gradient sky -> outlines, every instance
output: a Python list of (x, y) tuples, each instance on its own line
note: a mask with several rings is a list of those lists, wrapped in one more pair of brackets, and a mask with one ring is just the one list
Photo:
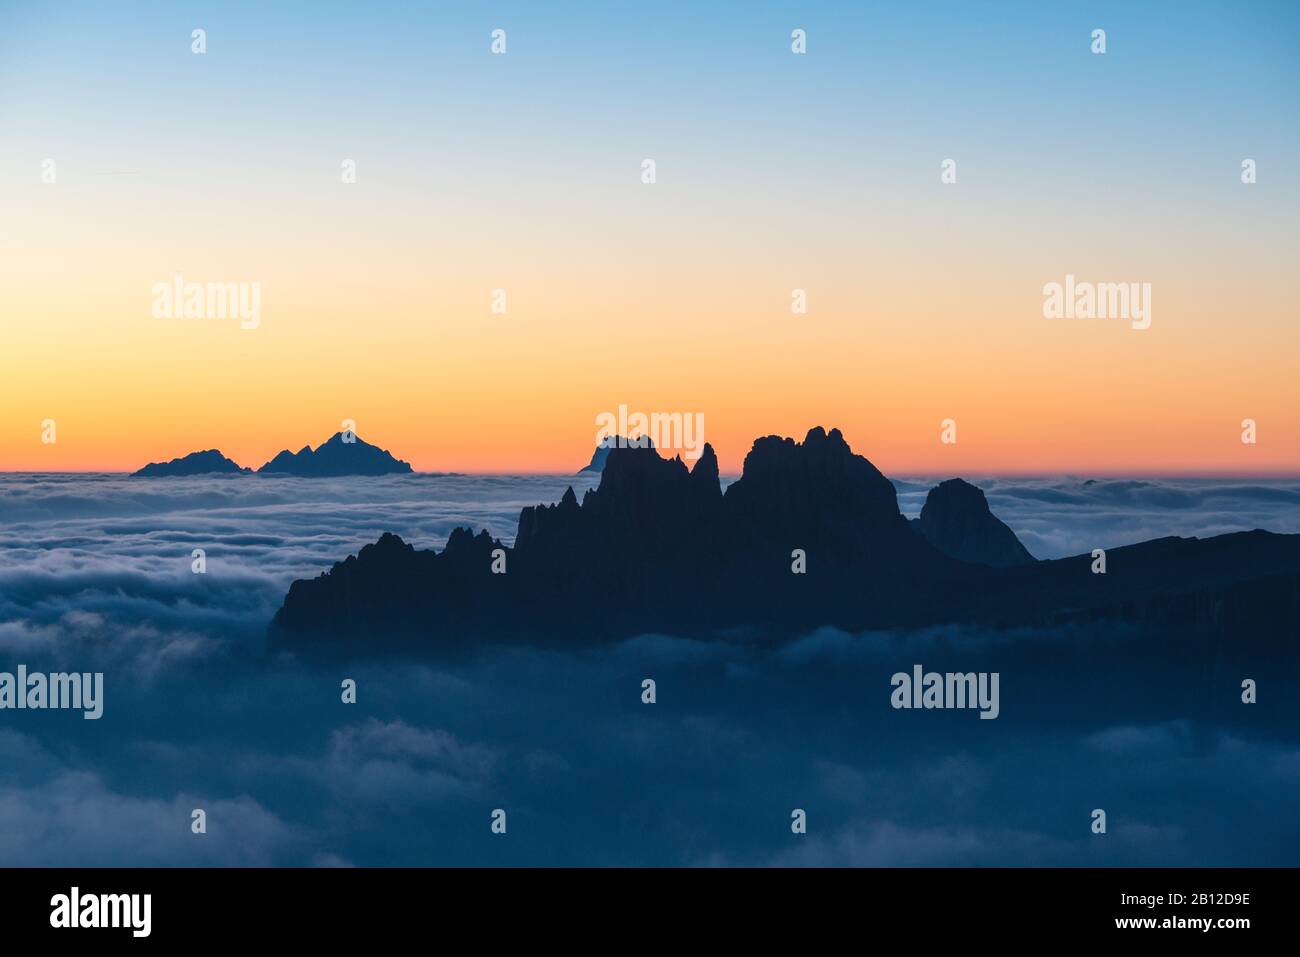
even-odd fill
[[(1300, 5), (1289, 3), (577, 4), (59, 4), (0, 2), (0, 470), (127, 469), (211, 446), (254, 468), (283, 448), (320, 443), (351, 417), (361, 436), (430, 471), (572, 471), (587, 461), (601, 411), (700, 412), (725, 470), (737, 471), (753, 437), (836, 425), (886, 473), (1300, 473), (1300, 314), (1295, 299), (1300, 206)], [(1153, 325), (1043, 319), (1041, 288), (1065, 278), (1152, 283)], [(234, 320), (164, 320), (151, 316), (151, 288), (178, 273), (193, 281), (261, 283), (262, 326), (246, 332)], [(792, 28), (808, 30), (808, 55), (789, 52)], [(491, 56), (489, 33), (506, 29), (509, 54)], [(1259, 421), (1258, 445), (1239, 441), (1244, 417)], [(809, 314), (790, 314), (794, 287), (807, 289)], [(508, 314), (490, 313), (491, 289), (507, 289)], [(958, 184), (940, 185), (939, 163), (957, 160)], [(939, 443), (942, 419), (958, 421), (958, 444)], [(1258, 184), (1239, 182), (1244, 157), (1258, 161)], [(207, 29), (208, 53), (189, 52), (194, 27)], [(1107, 55), (1091, 54), (1089, 33), (1107, 30)], [(640, 183), (640, 162), (656, 159), (658, 184)], [(41, 444), (41, 420), (56, 419), (58, 443)], [(357, 161), (357, 183), (339, 182), (344, 158)], [(43, 160), (57, 163), (57, 184), (41, 183)]]

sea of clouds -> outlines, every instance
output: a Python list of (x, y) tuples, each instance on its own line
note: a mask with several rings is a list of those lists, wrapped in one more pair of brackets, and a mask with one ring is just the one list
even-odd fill
[[(0, 651), (35, 650), (73, 652), (108, 627), (115, 635), (113, 646), (126, 656), (144, 649), (147, 662), (211, 655), (234, 643), (256, 652), (269, 622), (293, 579), (314, 577), (390, 530), (419, 548), (441, 548), (457, 524), (487, 530), (511, 544), (522, 507), (556, 500), (571, 483), (580, 494), (598, 480), (590, 477), (526, 476), (479, 477), (415, 474), (357, 480), (249, 476), (134, 478), (119, 474), (0, 473)], [(191, 571), (193, 549), (203, 549), (207, 571), (200, 575)]]
[[(1053, 559), (1170, 536), (1204, 537), (1259, 528), (1284, 533), (1300, 533), (1300, 479), (1085, 479), (1064, 477), (1058, 478), (971, 479), (985, 492), (991, 511), (1007, 524), (1036, 558)], [(919, 515), (928, 492), (940, 479), (895, 480), (900, 509), (910, 518)]]
[[(1125, 635), (975, 634), (952, 628), (911, 635), (816, 632), (780, 649), (652, 634), (581, 652), (502, 647), (461, 662), (369, 660), (324, 664), (265, 654), (263, 632), (291, 580), (314, 575), (389, 530), (420, 547), (440, 547), (453, 527), (465, 523), (511, 541), (520, 508), (594, 485), (595, 477), (408, 475), (356, 481), (256, 477), (133, 479), (118, 475), (0, 475), (0, 666), (105, 672), (105, 715), (95, 722), (67, 712), (0, 711), (0, 859), (23, 864), (690, 864), (1300, 864), (1300, 732), (1282, 676), (1262, 676), (1260, 705), (1239, 704), (1239, 677), (1175, 661), (1144, 665), (1125, 658)], [(1300, 483), (1059, 481), (981, 481), (994, 511), (1042, 558), (1171, 534), (1202, 535), (1254, 527), (1300, 532)], [(905, 712), (889, 708), (890, 674), (917, 662), (941, 670), (999, 670), (1002, 716), (983, 722), (972, 712)], [(918, 513), (928, 483), (899, 482), (902, 510)], [(506, 837), (490, 834), (490, 811), (501, 806), (510, 816)], [(790, 834), (791, 809), (808, 811), (809, 834)], [(1089, 813), (1106, 808), (1109, 834), (1092, 836)], [(190, 834), (190, 810), (207, 810), (208, 834)], [(642, 678), (658, 681), (658, 703), (641, 704)], [(357, 680), (357, 704), (340, 703), (342, 678)], [(206, 549), (208, 573), (191, 573), (191, 549)]]

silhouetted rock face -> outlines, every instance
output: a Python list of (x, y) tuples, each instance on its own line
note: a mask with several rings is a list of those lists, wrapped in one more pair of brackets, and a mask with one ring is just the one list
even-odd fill
[(611, 450), (615, 448), (655, 448), (649, 436), (641, 436), (631, 439), (621, 436), (611, 436), (598, 443), (591, 460), (578, 474), (603, 472), (604, 468)]
[(162, 477), (189, 476), (203, 474), (233, 474), (251, 471), (226, 458), (220, 451), (213, 449), (195, 452), (163, 463), (150, 463), (133, 473), (132, 476), (149, 477)]
[(708, 508), (714, 507), (717, 501), (722, 497), (719, 466), (715, 451), (710, 444), (706, 443), (699, 457), (691, 468), (690, 479), (691, 486), (698, 490), (695, 494), (698, 501)]
[(1207, 639), (1215, 644), (1209, 660), (1228, 661), (1245, 657), (1282, 658), (1293, 669), (1296, 658), (1296, 633), (1300, 626), (1300, 537), (1255, 530), (1215, 536), (1207, 539), (1170, 537), (1105, 550), (1106, 573), (1093, 573), (1096, 559), (1088, 554), (989, 571), (989, 575), (964, 609), (964, 620), (1045, 629), (1064, 623), (1111, 623), (1138, 632), (1170, 636), (1178, 654), (1204, 653)]
[[(721, 493), (715, 452), (707, 445), (693, 469), (650, 448), (611, 448), (599, 486), (579, 501), (570, 487), (558, 503), (522, 509), (514, 548), (466, 529), (455, 529), (442, 553), (417, 550), (390, 533), (313, 580), (294, 582), (270, 628), (271, 648), (319, 652), (360, 647), (437, 654), (493, 640), (573, 645), (652, 632), (696, 636), (725, 633), (772, 639), (790, 638), (824, 625), (850, 630), (965, 623), (996, 627), (1046, 627), (1074, 621), (1102, 621), (1176, 630), (1178, 635), (1223, 635), (1275, 649), (1300, 625), (1300, 537), (1256, 532), (1207, 540), (1171, 539), (1111, 550), (1107, 575), (1092, 574), (1090, 556), (998, 568), (951, 558), (914, 531), (898, 510), (894, 488), (866, 459), (853, 454), (838, 431), (811, 430), (802, 443), (770, 436), (755, 441), (740, 478)], [(988, 505), (961, 486), (944, 483), (936, 514), (983, 515), (975, 530), (989, 528)]]
[(354, 475), (381, 475), (413, 472), (409, 463), (396, 459), (387, 451), (366, 443), (354, 434), (352, 442), (344, 441), (344, 433), (339, 432), (313, 451), (309, 446), (304, 446), (298, 453), (283, 450), (259, 469), (258, 473), (287, 474), (306, 477), (328, 477)]
[[(685, 620), (684, 609), (695, 604), (696, 591), (718, 570), (709, 564), (717, 546), (711, 538), (721, 519), (721, 494), (714, 451), (707, 446), (692, 472), (679, 458), (664, 459), (651, 447), (611, 448), (598, 489), (587, 490), (580, 505), (570, 487), (557, 505), (523, 508), (511, 560), (511, 575), (519, 571), (516, 588), (534, 607), (533, 619), (563, 627), (577, 609), (589, 609), (593, 628), (619, 630), (638, 620), (654, 621), (673, 628)], [(663, 600), (674, 593), (685, 600), (676, 605)]]
[(961, 479), (952, 479), (943, 482), (929, 492), (919, 518), (914, 521), (914, 527), (930, 543), (949, 556), (963, 561), (998, 567), (1008, 567), (1036, 561), (1009, 528), (991, 513), (983, 490)]
[(742, 477), (728, 488), (725, 496), (730, 529), (753, 544), (766, 541), (789, 548), (818, 549), (830, 548), (845, 556), (890, 549), (910, 553), (914, 551), (907, 525), (899, 510), (895, 488), (865, 457), (853, 454), (838, 428), (828, 433), (819, 427), (810, 430), (802, 443), (772, 435), (756, 440), (744, 463)]

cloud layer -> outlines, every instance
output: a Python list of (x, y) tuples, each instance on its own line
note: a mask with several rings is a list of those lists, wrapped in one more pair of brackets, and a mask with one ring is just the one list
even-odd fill
[[(1152, 480), (1080, 479), (1067, 477), (1048, 479), (972, 479), (984, 490), (992, 512), (1009, 525), (1034, 556), (1041, 559), (1059, 558), (1173, 535), (1203, 537), (1259, 528), (1282, 533), (1300, 533), (1300, 480), (1156, 479)], [(919, 514), (928, 492), (939, 480), (913, 479), (897, 482), (900, 509), (911, 518)]]

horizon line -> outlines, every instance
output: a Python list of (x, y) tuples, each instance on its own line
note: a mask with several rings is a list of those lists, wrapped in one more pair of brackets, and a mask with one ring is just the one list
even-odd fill
[[(926, 470), (902, 470), (889, 474), (871, 462), (888, 479), (895, 480), (955, 478), (978, 479), (1037, 479), (1078, 477), (1085, 479), (1283, 479), (1300, 481), (1300, 471), (1256, 471), (1252, 472), (1184, 470), (1156, 471), (1073, 468), (1047, 471), (1008, 470), (1000, 471), (977, 469), (951, 473)], [(408, 473), (388, 473), (381, 475), (298, 476), (286, 473), (267, 473), (266, 478), (383, 478), (391, 476), (414, 475), (481, 477), (538, 477), (577, 478), (587, 475), (599, 477), (602, 472), (527, 470), (413, 469)], [(136, 470), (114, 469), (0, 469), (0, 475), (109, 475), (134, 477)], [(201, 473), (185, 476), (139, 476), (143, 478), (186, 478), (255, 476), (264, 474), (255, 469), (237, 472)], [(722, 470), (719, 478), (740, 479), (744, 471), (733, 472)]]

